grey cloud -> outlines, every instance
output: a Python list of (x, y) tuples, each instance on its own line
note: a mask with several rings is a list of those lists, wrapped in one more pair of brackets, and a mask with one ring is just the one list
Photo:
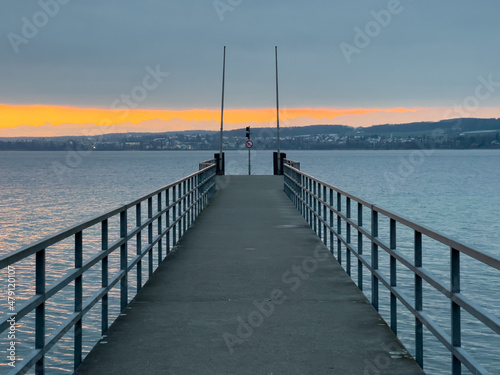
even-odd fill
[(355, 26), (363, 29), (374, 18), (370, 12), (386, 9), (390, 1), (354, 1), (244, 0), (220, 20), (211, 0), (181, 1), (71, 0), (31, 39), (15, 54), (7, 37), (10, 31), (21, 35), (22, 17), (30, 18), (41, 9), (37, 1), (3, 0), (1, 4), (0, 27), (0, 103), (43, 103), (107, 107), (116, 96), (128, 91), (140, 81), (146, 66), (159, 64), (171, 74), (162, 87), (151, 94), (141, 106), (174, 108), (219, 106), (222, 47), (228, 45), (227, 101), (228, 107), (272, 107), (274, 103), (274, 44), (280, 48), (280, 75), (283, 107), (347, 106), (351, 107), (448, 105), (470, 94), (479, 75), (492, 74), (500, 80), (500, 51), (497, 40), (500, 27), (496, 19), (500, 9), (498, 1), (471, 2), (463, 0), (419, 1), (401, 0), (402, 12), (393, 16), (390, 23), (347, 65), (339, 45), (343, 42), (353, 44)]

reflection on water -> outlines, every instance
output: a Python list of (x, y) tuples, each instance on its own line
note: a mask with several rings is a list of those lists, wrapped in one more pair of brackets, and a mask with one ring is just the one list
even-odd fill
[[(301, 162), (302, 170), (357, 196), (459, 240), (475, 248), (500, 255), (500, 221), (495, 210), (500, 204), (500, 154), (496, 151), (436, 151), (410, 170), (402, 171), (401, 166), (411, 158), (411, 151), (288, 151), (288, 157)], [(53, 170), (54, 162), (64, 163), (65, 152), (2, 152), (0, 159), (0, 256), (76, 223), (105, 212), (196, 171), (199, 161), (211, 158), (214, 152), (94, 152), (83, 158), (79, 165), (66, 171), (63, 179)], [(465, 295), (477, 301), (495, 315), (500, 315), (500, 291), (494, 287), (499, 272), (487, 269), (478, 262), (462, 257), (462, 288)], [(481, 360), (492, 373), (500, 373), (499, 338), (463, 312), (463, 345)], [(73, 238), (47, 249), (47, 286), (53, 284), (74, 266)], [(73, 311), (74, 284), (69, 284), (47, 303), (47, 334), (53, 332)], [(445, 285), (449, 285), (449, 249), (432, 241), (424, 241), (424, 267), (440, 278)], [(73, 332), (69, 331), (47, 358), (48, 374), (71, 373), (73, 359)], [(430, 375), (449, 372), (449, 353), (426, 332), (424, 345), (426, 370)], [(449, 333), (449, 302), (432, 288), (424, 286), (424, 309)], [(34, 293), (34, 256), (16, 264), (16, 289), (18, 306)], [(19, 321), (17, 353), (21, 359), (34, 347), (34, 313)], [(88, 352), (100, 336), (100, 307), (98, 303), (84, 319), (84, 353)], [(228, 174), (247, 174), (248, 151), (242, 152), (227, 152), (226, 159)], [(413, 318), (399, 305), (399, 330), (406, 346), (413, 351)], [(272, 152), (252, 152), (252, 174), (272, 174)], [(84, 261), (100, 250), (100, 228), (97, 226), (84, 232)], [(98, 263), (84, 275), (84, 299), (100, 288), (101, 267)], [(398, 249), (411, 260), (413, 256), (413, 233), (398, 226)], [(413, 275), (402, 267), (398, 267), (398, 284), (409, 298), (413, 298)], [(114, 288), (110, 295), (110, 321), (119, 314), (119, 288)], [(389, 294), (380, 288), (381, 314), (389, 321)], [(110, 244), (119, 238), (118, 220), (110, 220)], [(119, 270), (119, 258), (117, 253), (110, 257), (110, 276)], [(388, 276), (389, 259), (380, 254), (380, 271)], [(380, 237), (387, 236), (388, 222), (380, 218)], [(364, 274), (364, 291), (370, 296), (370, 275)], [(131, 297), (135, 292), (135, 273), (129, 276)], [(352, 277), (357, 280), (357, 267), (353, 258)], [(6, 272), (1, 272), (0, 285), (6, 285)], [(136, 252), (132, 240), (129, 250), (130, 257)], [(369, 227), (369, 214), (365, 213), (365, 225)], [(2, 317), (6, 311), (2, 302)], [(129, 219), (130, 229), (135, 224)], [(354, 246), (357, 236), (352, 236)], [(154, 268), (158, 260), (154, 257)]]

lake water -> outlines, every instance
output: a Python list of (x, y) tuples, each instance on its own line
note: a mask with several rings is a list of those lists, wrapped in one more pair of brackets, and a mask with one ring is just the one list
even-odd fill
[[(474, 248), (500, 256), (500, 220), (497, 213), (500, 203), (500, 152), (493, 150), (450, 151), (287, 151), (288, 158), (299, 161), (303, 171), (359, 197), (453, 238)], [(107, 211), (196, 171), (199, 162), (213, 157), (213, 152), (204, 151), (180, 152), (91, 152), (85, 155), (63, 152), (0, 152), (0, 255), (10, 252), (69, 226)], [(462, 287), (465, 295), (473, 298), (496, 316), (500, 315), (499, 273), (490, 271), (473, 261), (462, 263)], [(500, 373), (500, 341), (498, 336), (478, 325), (463, 312), (463, 346), (470, 350), (491, 373)], [(449, 373), (449, 353), (427, 332), (425, 338), (425, 370), (430, 374)], [(448, 282), (449, 250), (436, 244), (424, 244), (424, 266)], [(56, 374), (72, 372), (71, 334), (53, 349), (47, 361), (48, 372)], [(424, 289), (425, 309), (449, 331), (449, 303), (432, 290)], [(48, 331), (64, 318), (66, 307), (71, 308), (71, 290), (66, 290), (58, 302), (47, 305)], [(244, 151), (226, 152), (226, 174), (246, 174), (248, 170), (248, 153)], [(252, 174), (272, 174), (272, 151), (252, 151)], [(25, 353), (32, 346), (33, 316), (28, 316), (19, 328), (18, 354)], [(413, 320), (400, 308), (399, 330), (403, 341), (411, 353), (413, 349)], [(98, 310), (94, 309), (93, 315), (86, 320), (85, 351), (89, 350), (99, 337)], [(30, 290), (34, 278), (19, 265), (17, 271), (19, 298), (23, 299), (23, 288)], [(411, 255), (411, 232), (398, 234), (398, 248)], [(399, 284), (412, 296), (411, 276), (398, 269)], [(0, 338), (1, 352), (6, 353), (6, 338)], [(7, 286), (5, 271), (0, 276), (0, 285)], [(2, 296), (1, 311), (5, 315), (7, 305)], [(388, 302), (388, 295), (381, 292), (381, 303)], [(387, 306), (382, 306), (381, 313), (388, 320)], [(6, 369), (3, 355), (0, 372)], [(369, 283), (365, 283), (365, 292), (370, 294)], [(60, 262), (54, 254), (51, 262)], [(59, 275), (56, 266), (52, 277)], [(110, 315), (117, 316), (116, 307)]]

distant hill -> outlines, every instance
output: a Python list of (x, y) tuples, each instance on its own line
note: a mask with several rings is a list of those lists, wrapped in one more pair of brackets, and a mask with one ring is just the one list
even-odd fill
[[(376, 135), (379, 136), (386, 136), (390, 135), (402, 137), (416, 136), (449, 135), (459, 135), (463, 133), (469, 134), (477, 132), (494, 131), (500, 132), (500, 119), (463, 118), (459, 119), (444, 120), (437, 122), (418, 122), (402, 124), (392, 124), (376, 125), (368, 127), (354, 127), (342, 125), (313, 125), (297, 127), (280, 127), (280, 137), (292, 137), (336, 134), (340, 136), (356, 133), (366, 136)], [(212, 135), (218, 131), (194, 130), (187, 131), (174, 131), (158, 133), (115, 133), (96, 136), (94, 138), (98, 137), (105, 141), (113, 141), (127, 137), (147, 137), (152, 136), (156, 137), (169, 136), (177, 134), (191, 135), (196, 134)], [(276, 133), (276, 128), (251, 128), (253, 136), (275, 137)], [(224, 135), (230, 137), (240, 137), (245, 134), (245, 128), (231, 130), (225, 130)], [(82, 138), (89, 138), (84, 136), (65, 136), (63, 137), (42, 137), (47, 140), (72, 140)], [(20, 139), (35, 139), (38, 137), (0, 137), (0, 140), (10, 141)]]
[[(314, 125), (298, 127), (288, 127), (280, 128), (280, 136), (286, 137), (287, 136), (318, 135), (338, 134), (339, 136), (354, 133), (359, 133), (367, 136), (374, 135), (380, 135), (409, 136), (413, 135), (417, 136), (426, 135), (459, 135), (463, 133), (491, 131), (500, 131), (500, 119), (490, 119), (464, 118), (460, 119), (443, 120), (438, 122), (418, 122), (403, 124), (392, 124), (376, 125), (368, 127), (354, 127), (342, 125)], [(230, 136), (235, 136), (243, 134), (245, 129), (236, 129), (238, 130), (225, 131), (224, 134)], [(252, 132), (256, 134), (260, 132), (268, 132), (270, 128), (252, 128)]]
[(467, 132), (476, 132), (488, 130), (496, 130), (500, 131), (500, 119), (489, 119), (467, 118), (460, 119), (444, 120), (437, 122), (420, 122), (404, 124), (390, 125), (378, 125), (367, 128), (362, 128), (366, 134), (375, 134), (402, 133), (419, 135), (423, 133), (434, 133), (438, 134), (457, 135)]

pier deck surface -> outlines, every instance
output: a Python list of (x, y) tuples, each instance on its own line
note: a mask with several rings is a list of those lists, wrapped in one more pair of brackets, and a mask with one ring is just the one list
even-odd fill
[(283, 192), (283, 178), (279, 176), (221, 176), (217, 183), (223, 186), (208, 206), (148, 282), (127, 308), (125, 316), (120, 316), (110, 328), (107, 337), (92, 350), (79, 368), (76, 374), (350, 374), (423, 374), (414, 359), (395, 355), (402, 347), (393, 333), (313, 232)]

